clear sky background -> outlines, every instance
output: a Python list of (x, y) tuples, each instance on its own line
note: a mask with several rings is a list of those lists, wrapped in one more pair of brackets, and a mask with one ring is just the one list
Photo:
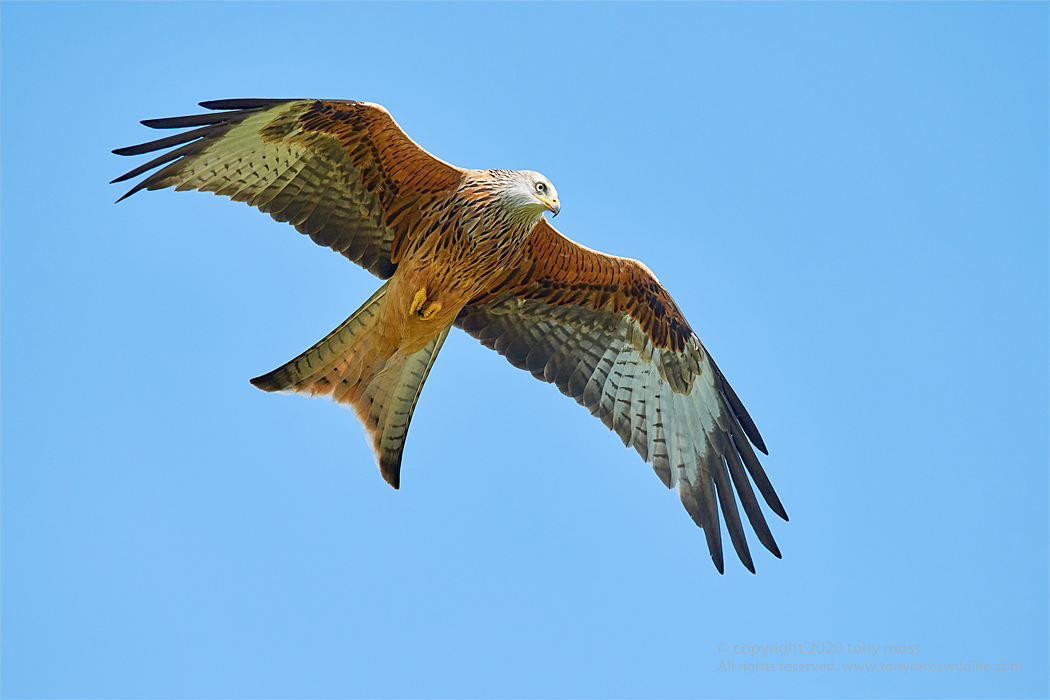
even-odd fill
[[(1048, 690), (1048, 7), (1047, 3), (797, 4), (4, 4), (2, 19), (2, 691), (4, 697), (976, 697), (1046, 697)], [(458, 331), (451, 333), (417, 406), (398, 493), (383, 483), (353, 413), (325, 401), (262, 393), (247, 382), (308, 348), (358, 307), (380, 281), (247, 206), (202, 193), (142, 193), (114, 206), (127, 187), (107, 182), (145, 160), (111, 155), (111, 149), (158, 137), (137, 120), (198, 113), (197, 101), (236, 97), (329, 97), (381, 102), (422, 146), (458, 166), (539, 169), (557, 185), (563, 205), (557, 228), (586, 246), (643, 260), (669, 289), (755, 418), (771, 451), (764, 464), (792, 519), (770, 521), (783, 561), (751, 541), (757, 576), (728, 553), (724, 577), (712, 567), (702, 533), (641, 459), (573, 402)], [(970, 661), (1010, 667), (999, 671), (931, 670)], [(912, 654), (888, 654), (885, 645), (913, 646)]]

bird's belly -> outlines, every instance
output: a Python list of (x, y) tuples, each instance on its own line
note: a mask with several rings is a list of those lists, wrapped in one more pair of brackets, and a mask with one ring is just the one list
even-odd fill
[(473, 294), (449, 276), (449, 270), (433, 265), (417, 268), (401, 265), (392, 277), (384, 306), (385, 326), (392, 336), (389, 340), (403, 353), (410, 354), (418, 351), (450, 325)]
[(408, 251), (392, 277), (388, 296), (389, 324), (397, 332), (399, 345), (405, 352), (416, 352), (448, 327), (467, 303), (489, 289), (506, 274), (507, 267), (514, 262), (522, 247), (508, 236), (477, 236), (471, 227), (467, 226), (456, 236), (430, 236), (418, 248)]

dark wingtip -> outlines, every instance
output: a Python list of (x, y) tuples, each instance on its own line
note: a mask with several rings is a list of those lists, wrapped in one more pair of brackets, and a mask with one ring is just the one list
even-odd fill
[(400, 461), (394, 465), (380, 464), (381, 473), (385, 481), (395, 490), (399, 490), (400, 482)]
[(756, 572), (752, 559), (749, 552), (746, 547), (746, 543), (745, 542), (743, 552), (737, 549), (738, 556), (745, 567), (749, 571), (754, 575)]
[(276, 375), (281, 371), (278, 369), (257, 377), (250, 379), (250, 383), (258, 389), (269, 392), (279, 391), (284, 387), (282, 383), (278, 381)]
[(400, 473), (402, 457), (402, 453), (400, 449), (393, 451), (380, 449), (378, 439), (378, 437), (375, 444), (375, 449), (379, 468), (384, 479), (394, 490), (399, 490), (400, 482)]
[[(114, 203), (118, 203), (129, 197), (140, 190), (146, 187), (146, 182), (144, 181), (138, 184), (128, 191)], [(126, 180), (128, 176), (122, 176), (110, 182), (112, 184)]]
[(240, 98), (238, 99), (230, 99), (214, 100), (199, 102), (199, 106), (212, 110), (231, 110), (256, 109), (270, 106), (286, 102), (295, 101), (295, 99), (255, 98)]
[(743, 429), (745, 434), (752, 444), (764, 454), (768, 455), (768, 451), (756, 425), (739, 398), (725, 377), (715, 364), (716, 373), (720, 381), (723, 395), (735, 416)]

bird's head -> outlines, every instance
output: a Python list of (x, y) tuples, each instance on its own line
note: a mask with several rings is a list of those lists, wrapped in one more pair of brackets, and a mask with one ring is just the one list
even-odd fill
[(532, 171), (527, 171), (527, 175), (530, 176), (532, 192), (536, 199), (543, 204), (546, 209), (551, 211), (555, 217), (560, 211), (560, 202), (558, 198), (557, 191), (547, 178), (540, 174)]
[(556, 216), (560, 210), (560, 202), (555, 188), (545, 176), (533, 171), (511, 171), (511, 175), (508, 179), (506, 193), (511, 202), (530, 216), (538, 219), (544, 211), (551, 211)]

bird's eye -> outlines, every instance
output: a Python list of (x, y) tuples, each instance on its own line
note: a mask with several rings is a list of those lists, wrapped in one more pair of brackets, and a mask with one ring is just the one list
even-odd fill
[(537, 192), (542, 193), (543, 193), (547, 190), (545, 183), (541, 182), (537, 182), (535, 186)]

